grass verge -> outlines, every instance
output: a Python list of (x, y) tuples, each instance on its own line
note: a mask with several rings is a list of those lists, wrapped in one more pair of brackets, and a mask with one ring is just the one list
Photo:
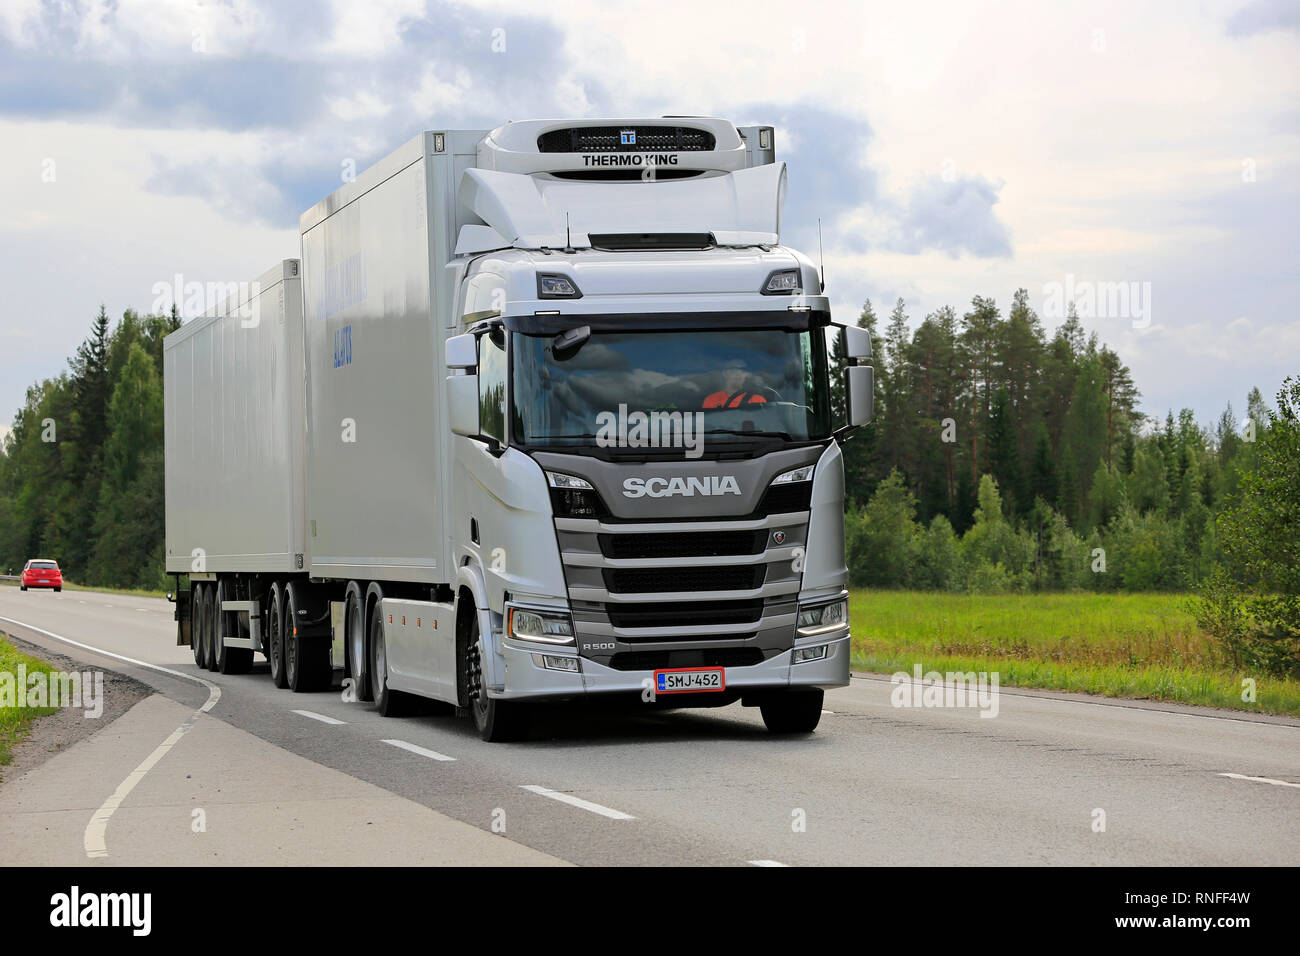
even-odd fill
[[(856, 590), (852, 594), (853, 663), (856, 668), (878, 672), (910, 671), (919, 662), (925, 671), (998, 671), (1001, 684), (1300, 716), (1300, 682), (1233, 669), (1194, 621), (1189, 594), (1088, 594), (972, 595), (942, 593)], [(1246, 679), (1254, 680), (1255, 701), (1242, 700)]]
[(16, 700), (8, 699), (8, 691), (17, 690), (16, 686), (19, 664), (25, 665), (26, 674), (38, 672), (50, 673), (51, 669), (43, 661), (21, 652), (4, 637), (0, 635), (0, 675), (10, 675), (0, 679), (8, 688), (0, 689), (0, 768), (6, 765), (12, 760), (12, 748), (25, 736), (34, 720), (41, 716), (54, 713), (57, 708), (16, 706)]

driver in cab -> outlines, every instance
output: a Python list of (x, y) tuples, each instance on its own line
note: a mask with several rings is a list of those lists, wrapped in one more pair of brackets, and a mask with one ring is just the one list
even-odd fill
[(744, 361), (739, 359), (729, 360), (723, 370), (724, 388), (705, 397), (703, 404), (704, 409), (738, 408), (748, 405), (757, 405), (766, 403), (766, 398), (757, 392), (748, 390), (746, 386), (751, 376), (746, 370)]

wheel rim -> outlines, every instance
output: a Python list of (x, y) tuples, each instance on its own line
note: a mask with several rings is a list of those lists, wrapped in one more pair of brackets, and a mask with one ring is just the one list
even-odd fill
[(211, 622), (213, 627), (212, 640), (212, 660), (219, 670), (224, 655), (223, 626), (221, 608), (221, 593), (218, 589), (213, 596), (213, 606), (211, 614)]
[(195, 595), (194, 605), (191, 609), (191, 625), (192, 629), (191, 636), (192, 650), (196, 665), (202, 666), (205, 654), (203, 633), (205, 629), (204, 605), (201, 588)]
[(353, 681), (358, 683), (365, 669), (364, 654), (364, 644), (361, 631), (361, 616), (357, 604), (353, 602), (349, 615), (349, 625), (350, 645), (349, 650)]
[(489, 703), (484, 686), (482, 669), (483, 651), (483, 643), (480, 636), (475, 642), (471, 651), (469, 660), (468, 689), (470, 694), (475, 715), (480, 723), (486, 720)]
[(386, 678), (386, 649), (381, 626), (372, 639), (375, 646), (375, 697), (379, 696), (385, 692)]
[(273, 673), (278, 673), (281, 662), (281, 627), (278, 601), (272, 603), (272, 611), (270, 625), (270, 634), (269, 649), (272, 668)]
[(297, 652), (296, 642), (291, 635), (292, 631), (286, 626), (284, 637), (284, 655), (286, 670), (286, 674), (291, 680), (297, 677)]

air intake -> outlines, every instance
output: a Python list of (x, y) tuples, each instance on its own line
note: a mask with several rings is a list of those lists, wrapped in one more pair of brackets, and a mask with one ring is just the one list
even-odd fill
[(537, 148), (539, 153), (569, 153), (670, 151), (677, 152), (714, 150), (716, 142), (714, 134), (706, 130), (677, 126), (639, 125), (635, 126), (594, 126), (553, 129), (537, 137)]

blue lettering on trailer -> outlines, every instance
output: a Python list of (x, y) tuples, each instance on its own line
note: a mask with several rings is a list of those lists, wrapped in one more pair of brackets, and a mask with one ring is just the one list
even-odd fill
[(351, 364), (352, 360), (352, 352), (351, 325), (347, 325), (334, 332), (334, 369)]

